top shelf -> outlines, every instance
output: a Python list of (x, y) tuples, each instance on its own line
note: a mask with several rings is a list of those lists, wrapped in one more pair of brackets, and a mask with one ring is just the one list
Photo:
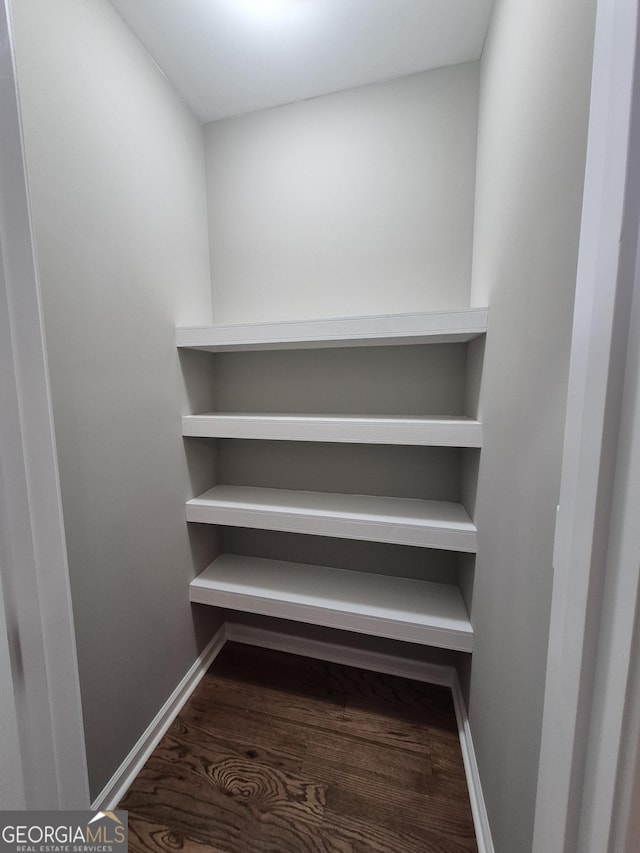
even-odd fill
[(187, 327), (177, 327), (176, 332), (176, 346), (214, 352), (283, 349), (300, 349), (466, 342), (486, 333), (488, 308), (466, 308), (444, 311), (285, 322)]

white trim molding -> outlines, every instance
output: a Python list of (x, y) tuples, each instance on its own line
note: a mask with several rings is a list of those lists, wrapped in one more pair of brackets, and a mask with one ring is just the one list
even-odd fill
[(454, 705), (458, 726), (462, 754), (478, 846), (478, 853), (495, 853), (487, 811), (483, 793), (478, 765), (475, 753), (467, 710), (457, 672), (453, 668), (451, 686)]
[(24, 802), (27, 809), (85, 809), (90, 803), (66, 550), (37, 267), (35, 260), (12, 37), (9, 0), (0, 0), (0, 251), (0, 532), (2, 536), (2, 587), (8, 642), (10, 682), (0, 686), (14, 697), (24, 784)]
[[(616, 778), (632, 652), (635, 610), (638, 598), (637, 489), (638, 479), (638, 419), (634, 410), (638, 327), (637, 287), (634, 282), (638, 248), (638, 212), (640, 204), (640, 173), (637, 156), (640, 125), (640, 83), (638, 79), (638, 0), (609, 0), (597, 3), (597, 12), (589, 130), (559, 508), (554, 547), (554, 575), (547, 671), (533, 845), (533, 853), (618, 853), (623, 849), (612, 835), (612, 818), (617, 791)], [(625, 518), (625, 500), (634, 520)], [(636, 495), (628, 489), (635, 479)], [(619, 561), (624, 552), (626, 566)]]

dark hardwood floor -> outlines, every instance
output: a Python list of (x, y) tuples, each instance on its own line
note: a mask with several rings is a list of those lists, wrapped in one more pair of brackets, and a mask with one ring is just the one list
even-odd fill
[(228, 643), (131, 786), (119, 807), (129, 811), (131, 853), (185, 850), (191, 853), (470, 853), (477, 849), (450, 690), (268, 650)]

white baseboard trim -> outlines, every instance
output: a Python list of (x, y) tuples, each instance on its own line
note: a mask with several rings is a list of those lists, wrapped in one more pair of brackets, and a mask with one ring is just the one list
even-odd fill
[(472, 739), (467, 711), (457, 673), (454, 669), (451, 687), (458, 727), (462, 754), (474, 823), (478, 848), (479, 853), (495, 853), (479, 772)]
[(223, 624), (181, 680), (105, 787), (91, 805), (91, 810), (113, 810), (122, 798), (124, 794), (151, 754), (216, 657), (222, 649), (226, 640), (225, 624)]
[(226, 639), (242, 643), (336, 663), (440, 685), (451, 686), (455, 671), (452, 667), (427, 663), (351, 647), (243, 625), (231, 622), (226, 622)]
[(210, 666), (222, 649), (227, 640), (299, 655), (418, 681), (451, 687), (457, 722), (479, 853), (495, 853), (472, 740), (467, 712), (456, 670), (450, 666), (444, 666), (302, 637), (243, 625), (227, 621), (216, 633), (210, 642), (185, 675), (103, 790), (91, 805), (92, 810), (112, 810), (118, 803)]

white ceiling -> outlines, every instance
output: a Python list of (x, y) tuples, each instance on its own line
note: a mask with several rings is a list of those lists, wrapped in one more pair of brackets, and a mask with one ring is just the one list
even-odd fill
[(432, 68), (479, 59), (486, 35), (492, 0), (110, 0), (126, 22), (202, 122), (206, 122), (397, 77)]

